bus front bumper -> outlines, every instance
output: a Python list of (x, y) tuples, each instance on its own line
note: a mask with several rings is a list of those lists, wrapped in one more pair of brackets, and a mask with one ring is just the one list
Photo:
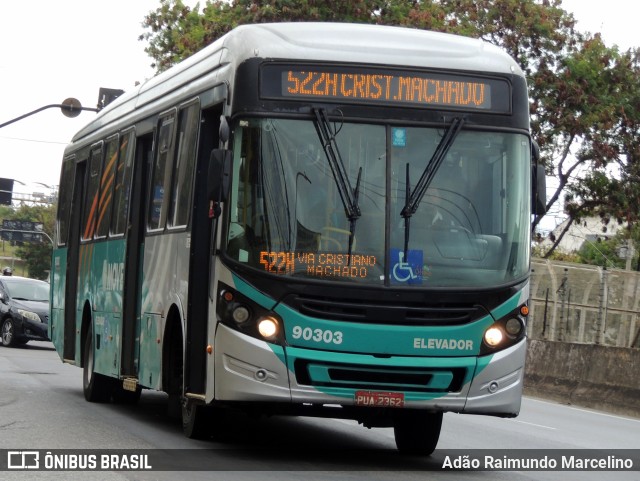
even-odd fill
[(526, 345), (524, 341), (489, 358), (462, 357), (437, 358), (392, 356), (384, 357), (277, 346), (247, 336), (219, 324), (216, 337), (214, 379), (215, 393), (207, 393), (207, 400), (265, 402), (302, 404), (354, 406), (359, 392), (391, 392), (403, 394), (403, 407), (410, 408), (513, 417), (519, 413)]

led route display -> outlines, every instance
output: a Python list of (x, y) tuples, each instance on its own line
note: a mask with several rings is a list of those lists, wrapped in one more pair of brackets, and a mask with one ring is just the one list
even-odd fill
[(485, 78), (456, 74), (432, 73), (364, 68), (351, 68), (332, 66), (302, 66), (264, 65), (263, 70), (262, 93), (263, 97), (312, 99), (329, 101), (359, 102), (402, 105), (416, 107), (448, 107), (458, 109), (488, 111), (506, 113), (510, 112), (510, 85), (505, 79)]
[(368, 255), (325, 253), (269, 251), (260, 251), (260, 263), (266, 272), (279, 275), (291, 275), (302, 270), (309, 276), (325, 278), (332, 277), (365, 278), (372, 272), (372, 268), (377, 264), (376, 256)]

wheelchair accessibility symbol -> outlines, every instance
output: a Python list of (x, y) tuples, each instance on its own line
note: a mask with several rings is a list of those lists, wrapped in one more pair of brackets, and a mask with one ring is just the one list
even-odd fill
[(423, 258), (423, 252), (419, 250), (409, 250), (405, 259), (405, 252), (399, 249), (391, 249), (391, 281), (395, 284), (422, 284)]

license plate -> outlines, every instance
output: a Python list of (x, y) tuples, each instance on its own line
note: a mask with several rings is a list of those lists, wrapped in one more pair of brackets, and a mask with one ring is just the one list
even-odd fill
[(357, 391), (355, 394), (355, 403), (357, 406), (378, 407), (404, 407), (404, 393), (386, 392), (364, 391)]

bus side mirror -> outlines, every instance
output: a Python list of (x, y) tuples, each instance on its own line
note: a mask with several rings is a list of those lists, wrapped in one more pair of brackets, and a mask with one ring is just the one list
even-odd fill
[(215, 202), (225, 202), (228, 198), (231, 174), (232, 156), (232, 151), (225, 149), (214, 149), (211, 154), (208, 170), (208, 200)]
[(543, 165), (533, 165), (532, 168), (533, 189), (532, 192), (532, 213), (538, 216), (546, 215), (546, 173)]

